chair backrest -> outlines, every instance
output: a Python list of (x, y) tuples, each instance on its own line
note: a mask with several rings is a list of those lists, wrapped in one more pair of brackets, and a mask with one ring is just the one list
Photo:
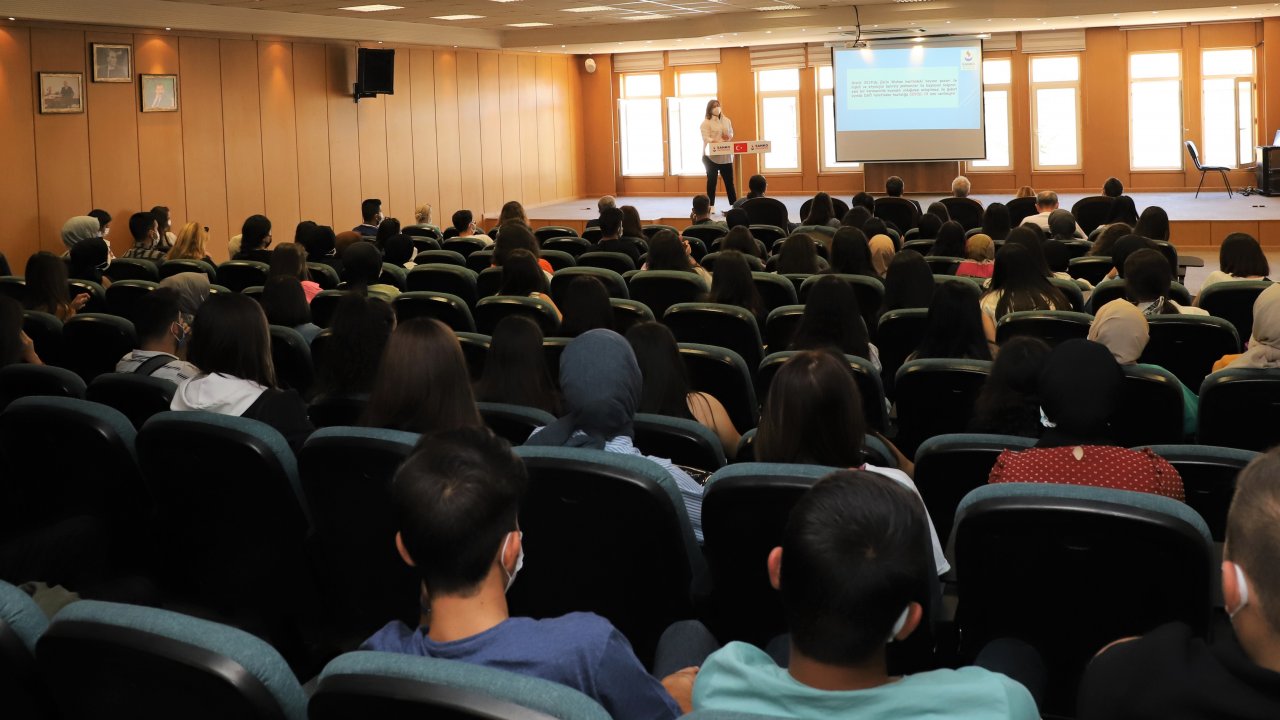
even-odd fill
[(434, 227), (411, 226), (407, 226), (402, 229), (403, 234), (417, 238), (427, 238), (434, 239), (438, 243), (442, 238), (442, 234), (440, 230)]
[(783, 351), (789, 348), (793, 338), (802, 320), (805, 306), (800, 304), (791, 304), (777, 307), (771, 310), (766, 320), (764, 331), (764, 340), (766, 347), (770, 353)]
[(848, 283), (853, 289), (859, 305), (859, 309), (872, 341), (876, 339), (878, 320), (884, 301), (884, 283), (877, 278), (853, 274), (833, 274), (829, 275), (813, 275), (804, 280), (799, 290), (800, 303), (805, 303), (809, 293), (816, 282), (825, 277), (835, 277)]
[(647, 455), (669, 459), (675, 464), (712, 473), (726, 464), (725, 451), (718, 436), (711, 430), (694, 420), (639, 412), (634, 419), (635, 446)]
[(5, 275), (7, 276), (0, 276), (0, 294), (10, 297), (20, 303), (24, 302), (26, 291), (25, 277)]
[(285, 660), (266, 642), (242, 630), (165, 610), (82, 599), (61, 609), (37, 644), (37, 663), (66, 717), (178, 717), (204, 719), (237, 717), (249, 720), (305, 720), (306, 696)]
[(1203, 519), (1183, 503), (1152, 494), (1074, 485), (1013, 483), (983, 486), (968, 494), (958, 507), (953, 536), (956, 578), (960, 587), (957, 614), (964, 652), (974, 650), (996, 637), (1018, 637), (1035, 646), (1046, 660), (1050, 678), (1058, 678), (1058, 692), (1074, 693), (1079, 673), (1097, 651), (1115, 639), (1143, 634), (1164, 623), (1177, 620), (1190, 624), (1195, 635), (1203, 637), (1209, 622), (1215, 574), (1213, 544)]
[(758, 243), (766, 247), (772, 246), (776, 241), (787, 237), (788, 233), (785, 228), (789, 226), (787, 222), (780, 225), (765, 223), (757, 223), (753, 222), (748, 228)]
[(663, 317), (669, 307), (678, 303), (700, 302), (709, 290), (704, 280), (693, 272), (673, 271), (651, 271), (642, 271), (631, 277), (628, 284), (631, 298), (648, 306), (656, 317)]
[[(886, 430), (888, 425), (884, 392), (880, 374), (868, 360), (852, 355), (844, 355), (861, 397), (864, 418), (870, 427), (882, 432)], [(774, 378), (783, 365), (798, 353), (798, 351), (782, 351), (769, 354), (760, 362), (756, 382), (756, 396), (764, 403)]]
[(19, 398), (33, 396), (46, 396), (70, 398), (85, 398), (86, 384), (80, 376), (64, 368), (47, 365), (42, 366), (22, 364), (15, 364), (0, 369), (0, 411)]
[(133, 313), (135, 304), (150, 292), (159, 287), (157, 282), (143, 279), (124, 279), (113, 282), (106, 292), (107, 313), (128, 319), (132, 321), (134, 317)]
[(6, 713), (16, 718), (49, 719), (58, 717), (53, 711), (52, 697), (38, 674), (35, 657), (36, 644), (48, 626), (44, 613), (26, 592), (0, 580), (0, 696), (5, 697)]
[(1204, 519), (1215, 542), (1225, 542), (1228, 511), (1234, 494), (1238, 473), (1260, 454), (1253, 451), (1202, 445), (1155, 445), (1147, 447), (1176, 468), (1182, 480), (1186, 496), (1186, 503)]
[(491, 297), (497, 295), (501, 289), (503, 277), (503, 273), (501, 267), (488, 267), (479, 272), (477, 276), (477, 298)]
[(456, 331), (474, 332), (476, 328), (472, 314), (465, 301), (456, 296), (445, 293), (424, 291), (412, 291), (399, 294), (392, 303), (398, 322), (402, 322), (419, 317), (426, 317), (438, 320)]
[(1086, 339), (1094, 316), (1088, 314), (1071, 311), (1051, 311), (1021, 311), (1008, 313), (1000, 318), (997, 324), (997, 343), (1003, 343), (1016, 336), (1030, 336), (1038, 338), (1053, 346), (1070, 339)]
[[(709, 253), (702, 258), (700, 263), (705, 270), (714, 273), (716, 264), (722, 255), (719, 251), (714, 251)], [(762, 272), (764, 268), (764, 263), (758, 258), (753, 255), (744, 256), (745, 261), (753, 272)]]
[(597, 225), (590, 225), (592, 226), (585, 227), (580, 236), (584, 239), (593, 244), (597, 244), (600, 240), (602, 236), (602, 229)]
[(786, 205), (776, 198), (762, 197), (746, 200), (740, 207), (747, 212), (749, 220), (752, 225), (766, 225), (786, 228), (790, 225), (789, 215)]
[(626, 253), (617, 252), (592, 251), (584, 253), (577, 258), (579, 267), (594, 267), (613, 271), (620, 274), (636, 269), (636, 262)]
[(1251, 337), (1253, 321), (1253, 305), (1258, 296), (1272, 284), (1269, 280), (1245, 281), (1216, 282), (1203, 289), (1198, 299), (1199, 306), (1214, 316), (1222, 318), (1230, 322), (1235, 328), (1241, 341), (1246, 342)]
[[(512, 614), (545, 617), (581, 610), (595, 612), (610, 620), (632, 643), (642, 663), (651, 660), (658, 636), (672, 620), (690, 616), (690, 582), (702, 571), (702, 561), (680, 492), (667, 469), (646, 458), (587, 449), (525, 446), (516, 449), (529, 471), (529, 487), (520, 509), (520, 524), (530, 556), (540, 558), (537, 563), (529, 562), (508, 595)], [(583, 568), (591, 568), (591, 583), (582, 582)]]
[(455, 251), (450, 250), (436, 249), (418, 253), (415, 259), (415, 266), (427, 264), (442, 264), (455, 265), (461, 267), (467, 267), (468, 262), (468, 258)]
[(1273, 369), (1229, 368), (1207, 376), (1200, 388), (1198, 442), (1202, 444), (1258, 451), (1265, 451), (1280, 443), (1280, 375)]
[(555, 416), (544, 410), (512, 404), (492, 402), (478, 402), (477, 407), (484, 422), (494, 434), (505, 439), (514, 446), (522, 445), (535, 429), (549, 425), (556, 420)]
[(336, 270), (333, 266), (324, 263), (314, 262), (306, 262), (308, 272), (312, 280), (316, 282), (322, 290), (332, 289), (336, 289), (341, 282), (340, 277)]
[(465, 257), (469, 257), (473, 253), (487, 248), (488, 244), (483, 240), (473, 237), (454, 237), (446, 240), (441, 245), (442, 249), (457, 252)]
[(95, 313), (80, 313), (65, 322), (63, 328), (64, 352), (64, 364), (88, 382), (98, 375), (108, 372), (112, 372), (120, 359), (139, 345), (132, 321), (112, 315)]
[(554, 238), (568, 237), (577, 238), (579, 234), (573, 228), (565, 226), (543, 226), (534, 230), (535, 238), (541, 243)]
[(553, 272), (562, 269), (576, 266), (575, 255), (566, 251), (554, 249), (543, 249), (540, 254), (541, 259), (547, 261), (552, 267)]
[(904, 363), (898, 371), (895, 380), (899, 430), (895, 443), (909, 457), (922, 441), (936, 435), (964, 432), (973, 413), (973, 409), (982, 386), (990, 372), (991, 363), (986, 361), (941, 359), (922, 359)]
[(368, 403), (369, 393), (324, 393), (313, 398), (308, 405), (308, 416), (314, 426), (318, 428), (341, 426), (357, 426)]
[(927, 256), (925, 260), (931, 271), (936, 275), (955, 275), (960, 263), (964, 262), (964, 258), (941, 256)]
[(459, 298), (473, 308), (478, 299), (477, 282), (477, 273), (468, 268), (447, 264), (430, 263), (417, 266), (407, 274), (407, 286), (409, 291), (429, 291), (450, 294)]
[(662, 224), (648, 224), (641, 227), (645, 240), (650, 240), (654, 235), (663, 230), (668, 230), (679, 235), (679, 230), (673, 226)]
[(680, 353), (688, 373), (692, 390), (706, 392), (721, 401), (737, 429), (755, 428), (758, 421), (758, 406), (750, 371), (742, 357), (735, 352), (721, 347), (691, 343), (679, 343)]
[(1021, 450), (1035, 446), (1035, 439), (1007, 435), (958, 433), (934, 436), (921, 443), (915, 454), (915, 474), (913, 478), (938, 535), (944, 542), (950, 537), (956, 510), (962, 500), (970, 491), (987, 484), (990, 472), (1000, 454), (1005, 450)]
[(128, 418), (135, 429), (140, 429), (147, 419), (158, 413), (168, 411), (177, 386), (169, 380), (132, 373), (113, 373), (100, 374), (86, 389), (85, 396), (87, 400), (114, 408)]
[(924, 338), (928, 323), (928, 308), (906, 308), (888, 311), (880, 317), (877, 338), (877, 346), (882, 367), (882, 374), (886, 394), (893, 397), (892, 383), (897, 371), (910, 355), (918, 349)]
[(1201, 162), (1200, 157), (1196, 143), (1189, 139), (1184, 141), (1185, 146), (1196, 170), (1203, 172), (1204, 169)]
[(875, 198), (873, 215), (894, 224), (900, 232), (904, 232), (915, 227), (921, 211), (909, 200), (899, 197), (886, 197)]
[(1102, 196), (1089, 196), (1075, 202), (1071, 208), (1071, 212), (1077, 222), (1086, 234), (1090, 233), (1106, 221), (1114, 201), (1112, 197)]
[(737, 306), (709, 303), (694, 302), (673, 304), (663, 316), (663, 323), (670, 327), (678, 342), (693, 342), (727, 348), (738, 353), (750, 369), (758, 366), (762, 357), (762, 343), (755, 317), (750, 311)]
[(656, 319), (648, 306), (633, 300), (625, 299), (611, 298), (610, 303), (613, 315), (614, 329), (621, 334), (625, 334), (633, 325), (641, 322), (652, 321)]
[(281, 387), (297, 390), (299, 394), (306, 396), (315, 378), (310, 346), (300, 333), (293, 328), (275, 325), (270, 325), (271, 352), (278, 383)]
[(384, 262), (382, 265), (382, 271), (377, 282), (391, 285), (402, 291), (407, 290), (407, 270), (402, 266)]
[(1005, 204), (1010, 214), (1011, 227), (1016, 227), (1022, 224), (1026, 217), (1037, 214), (1036, 201), (1035, 197), (1013, 198)]
[(493, 266), (493, 250), (489, 249), (478, 250), (464, 257), (467, 268), (478, 274), (485, 269)]
[(586, 252), (590, 252), (593, 246), (591, 242), (579, 237), (569, 236), (560, 236), (547, 239), (542, 244), (542, 252), (552, 250), (565, 252), (576, 258)]
[(559, 318), (553, 305), (544, 299), (539, 298), (499, 295), (480, 299), (476, 306), (474, 315), (477, 328), (479, 332), (491, 335), (500, 321), (509, 315), (522, 315), (536, 322), (542, 330), (545, 337), (557, 334), (559, 327)]
[[(1077, 312), (1086, 312), (1086, 305), (1081, 287), (1076, 280), (1056, 277), (1050, 277), (1050, 282), (1069, 302), (1071, 310)], [(970, 278), (976, 282), (977, 278)]]
[(464, 332), (454, 332), (457, 336), (467, 363), (470, 376), (473, 382), (479, 380), (483, 373), (485, 362), (490, 345), (490, 336), (484, 334)]
[(1138, 362), (1157, 365), (1169, 371), (1190, 389), (1197, 390), (1212, 370), (1213, 365), (1223, 356), (1240, 352), (1240, 339), (1231, 323), (1220, 317), (1182, 314), (1148, 316), (1149, 341)]
[(87, 280), (72, 278), (69, 282), (69, 294), (73, 298), (82, 293), (88, 295), (89, 299), (81, 310), (82, 313), (106, 313), (106, 301), (105, 288), (99, 283)]
[(160, 278), (158, 265), (155, 261), (137, 258), (115, 258), (103, 272), (114, 283), (125, 280), (143, 280), (158, 282)]
[(411, 453), (419, 438), (416, 433), (361, 427), (339, 426), (322, 428), (311, 435), (298, 454), (298, 470), (303, 495), (313, 523), (312, 547), (325, 599), (333, 606), (329, 616), (340, 619), (338, 624), (363, 638), (393, 618), (416, 627), (419, 611), (419, 576), (400, 557), (394, 542), (397, 527), (389, 488), (396, 469)]
[(419, 718), (446, 718), (453, 720), (609, 720), (609, 714), (591, 698), (566, 686), (538, 678), (465, 662), (368, 651), (343, 654), (326, 665), (308, 707), (310, 720), (356, 720), (373, 717), (389, 720), (415, 720)]
[(565, 291), (570, 283), (578, 277), (586, 276), (595, 277), (604, 285), (611, 298), (624, 299), (629, 299), (629, 293), (627, 283), (619, 273), (613, 270), (594, 266), (579, 265), (575, 267), (562, 269), (554, 273), (550, 285), (550, 294), (554, 302), (558, 304), (562, 303)]
[(782, 306), (799, 304), (796, 287), (790, 280), (774, 273), (762, 272), (752, 272), (753, 281), (764, 303), (767, 310), (772, 311)]
[(61, 365), (63, 355), (62, 321), (52, 314), (31, 310), (23, 310), (23, 330), (31, 339), (37, 354), (45, 364)]
[(195, 272), (205, 274), (211, 283), (217, 282), (217, 274), (215, 266), (201, 260), (183, 259), (181, 260), (167, 260), (159, 266), (159, 278), (162, 279), (186, 272)]
[(1111, 436), (1118, 445), (1130, 446), (1181, 442), (1184, 438), (1183, 427), (1184, 400), (1181, 386), (1176, 377), (1162, 368), (1129, 365), (1121, 367), (1124, 373), (1116, 414), (1111, 418)]
[(705, 245), (709, 245), (714, 241), (723, 238), (728, 232), (728, 227), (715, 224), (703, 224), (701, 225), (692, 225), (679, 232), (682, 236), (701, 240)]
[(245, 260), (232, 260), (220, 264), (217, 269), (217, 282), (235, 292), (239, 292), (248, 287), (265, 285), (269, 272), (269, 265), (265, 262)]
[(961, 223), (966, 231), (981, 227), (983, 222), (984, 210), (981, 204), (971, 198), (965, 197), (945, 197), (939, 201), (948, 209), (951, 219)]
[(1101, 284), (1114, 265), (1112, 259), (1108, 256), (1084, 256), (1070, 259), (1068, 266), (1068, 272), (1072, 278), (1082, 279), (1086, 280), (1095, 286)]

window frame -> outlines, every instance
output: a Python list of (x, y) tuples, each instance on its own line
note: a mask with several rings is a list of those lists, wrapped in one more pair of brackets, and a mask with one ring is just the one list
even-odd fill
[[(1146, 83), (1166, 82), (1176, 80), (1178, 88), (1178, 121), (1181, 135), (1185, 137), (1185, 109), (1185, 72), (1183, 64), (1183, 54), (1181, 49), (1167, 49), (1165, 50), (1137, 51), (1129, 52), (1126, 64), (1126, 72), (1128, 79), (1129, 116), (1128, 120), (1129, 140), (1130, 172), (1144, 173), (1151, 172), (1163, 173), (1174, 172), (1185, 172), (1185, 151), (1183, 142), (1178, 143), (1178, 164), (1173, 166), (1149, 167), (1139, 167), (1135, 164), (1133, 139), (1135, 134), (1134, 119), (1134, 86)], [(1144, 78), (1132, 78), (1132, 57), (1139, 55), (1169, 55), (1176, 55), (1178, 72), (1175, 77)]]
[[(663, 116), (664, 132), (666, 148), (664, 148), (664, 161), (668, 177), (705, 177), (706, 171), (701, 162), (691, 170), (676, 172), (677, 159), (672, 155), (677, 149), (677, 144), (673, 140), (671, 124), (672, 104), (678, 101), (698, 99), (703, 106), (701, 123), (705, 118), (705, 102), (719, 97), (719, 74), (717, 66), (691, 65), (674, 68), (672, 79), (674, 92), (672, 96), (664, 98)], [(716, 83), (715, 93), (711, 95), (682, 95), (681, 90), (681, 75), (709, 74), (715, 77)], [(698, 130), (698, 139), (701, 144), (701, 134)]]
[(1012, 56), (983, 56), (983, 62), (998, 61), (1008, 62), (1010, 66), (1009, 81), (1004, 83), (987, 83), (985, 70), (983, 74), (983, 81), (984, 135), (986, 131), (985, 118), (985, 110), (988, 105), (985, 95), (988, 91), (993, 92), (1002, 91), (1006, 93), (1006, 125), (1007, 151), (1008, 163), (1004, 165), (977, 165), (975, 160), (965, 161), (965, 173), (1008, 173), (1014, 171), (1014, 149), (1013, 76), (1014, 66)]
[[(1082, 95), (1083, 59), (1081, 52), (1034, 54), (1028, 60), (1028, 83), (1031, 120), (1031, 138), (1032, 172), (1079, 172), (1083, 170)], [(1074, 94), (1076, 148), (1076, 162), (1072, 165), (1043, 165), (1040, 161), (1039, 143), (1038, 102), (1038, 90), (1071, 89)], [(1036, 60), (1041, 59), (1064, 58), (1075, 58), (1077, 69), (1077, 76), (1075, 81), (1047, 81), (1035, 82), (1034, 77), (1034, 65)]]
[[(656, 178), (665, 177), (669, 169), (667, 163), (665, 117), (663, 112), (662, 73), (658, 71), (618, 73), (618, 98), (617, 102), (618, 124), (618, 172), (622, 178)], [(660, 134), (661, 140), (659, 149), (662, 159), (662, 168), (656, 172), (638, 173), (628, 173), (626, 168), (627, 142), (623, 136), (624, 128), (624, 104), (630, 100), (658, 100), (658, 119), (662, 126)], [(646, 95), (630, 97), (626, 94), (627, 78), (635, 76), (655, 76), (658, 81), (658, 92), (654, 95)]]
[[(856, 161), (831, 165), (827, 163), (826, 144), (826, 120), (825, 105), (827, 97), (832, 99), (834, 120), (834, 67), (828, 63), (815, 67), (814, 84), (816, 91), (816, 109), (818, 132), (818, 166), (820, 174), (843, 174), (864, 172), (863, 164)], [(821, 78), (824, 67), (832, 72), (832, 87), (823, 88)], [(833, 157), (835, 153), (834, 146), (832, 152)]]
[[(1206, 82), (1210, 80), (1233, 80), (1232, 94), (1236, 109), (1236, 122), (1232, 135), (1236, 150), (1230, 169), (1246, 169), (1256, 166), (1256, 158), (1253, 147), (1258, 143), (1259, 113), (1257, 91), (1258, 55), (1256, 46), (1230, 46), (1226, 47), (1200, 47), (1200, 87), (1201, 107), (1199, 148), (1202, 165), (1209, 162), (1204, 154), (1208, 144), (1205, 133), (1207, 125), (1206, 116), (1208, 105), (1204, 100)], [(1230, 74), (1206, 74), (1204, 70), (1204, 57), (1207, 52), (1246, 50), (1252, 54), (1252, 71), (1250, 75)], [(1239, 102), (1241, 81), (1250, 83), (1251, 135), (1252, 144), (1246, 148), (1240, 144), (1240, 129)], [(1248, 153), (1248, 160), (1242, 161), (1246, 149)]]
[[(756, 138), (766, 140), (765, 125), (765, 100), (771, 98), (789, 98), (793, 100), (794, 116), (794, 125), (797, 134), (794, 139), (796, 163), (795, 167), (774, 168), (766, 165), (767, 153), (760, 153), (759, 158), (759, 167), (761, 172), (776, 175), (794, 175), (802, 173), (804, 164), (800, 131), (800, 96), (802, 81), (799, 67), (784, 67), (780, 68), (766, 68), (753, 71), (756, 100)], [(796, 85), (794, 90), (762, 90), (760, 86), (760, 77), (762, 73), (789, 69), (795, 73)]]

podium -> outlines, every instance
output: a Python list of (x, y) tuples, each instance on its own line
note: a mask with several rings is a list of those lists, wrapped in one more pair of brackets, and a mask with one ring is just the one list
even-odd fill
[(737, 155), (766, 153), (771, 152), (771, 141), (765, 140), (754, 140), (750, 141), (734, 141), (707, 144), (707, 155), (719, 155), (732, 154)]
[(1256, 146), (1256, 186), (1261, 194), (1268, 196), (1274, 196), (1280, 194), (1280, 146), (1275, 145), (1271, 146)]

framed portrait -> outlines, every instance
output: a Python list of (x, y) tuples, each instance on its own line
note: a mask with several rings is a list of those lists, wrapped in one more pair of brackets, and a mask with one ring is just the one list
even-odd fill
[(133, 81), (132, 64), (132, 46), (128, 45), (106, 44), (91, 43), (92, 76), (93, 82), (112, 82), (129, 83)]
[(83, 73), (66, 73), (38, 72), (39, 110), (42, 114), (84, 113)]
[(174, 112), (178, 111), (177, 75), (167, 74), (139, 74), (141, 112)]

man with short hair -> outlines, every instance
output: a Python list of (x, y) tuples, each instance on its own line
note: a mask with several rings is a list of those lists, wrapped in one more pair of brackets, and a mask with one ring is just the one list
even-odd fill
[(1273, 450), (1254, 459), (1238, 476), (1228, 516), (1221, 574), (1222, 597), (1231, 626), (1213, 633), (1210, 639), (1196, 637), (1191, 628), (1183, 623), (1166, 624), (1142, 637), (1117, 641), (1100, 652), (1087, 668), (1080, 689), (1077, 716), (1082, 720), (1196, 718), (1280, 718), (1280, 450)]
[(185, 344), (190, 332), (189, 324), (181, 311), (181, 297), (177, 290), (166, 286), (147, 293), (135, 303), (132, 316), (140, 347), (123, 356), (114, 369), (118, 373), (129, 373), (158, 378), (179, 384), (198, 375), (200, 371), (192, 364), (179, 358), (179, 354)]
[[(902, 198), (905, 190), (905, 184), (902, 178), (895, 175), (886, 179), (886, 193), (889, 197)], [(917, 212), (921, 212), (922, 210), (919, 202), (913, 199), (905, 198), (915, 205)]]
[(488, 235), (480, 231), (479, 227), (475, 224), (473, 213), (469, 210), (462, 209), (457, 211), (453, 214), (451, 219), (453, 227), (456, 232), (455, 237), (464, 238), (475, 238), (484, 242), (486, 246), (493, 244), (493, 239)]
[[(1053, 191), (1042, 191), (1036, 194), (1036, 207), (1038, 214), (1028, 216), (1023, 220), (1023, 224), (1034, 224), (1047, 234), (1050, 232), (1049, 217), (1054, 211), (1059, 209), (1059, 199), (1057, 193)], [(1076, 221), (1072, 220), (1074, 226), (1073, 239), (1083, 239), (1087, 237)]]
[(749, 191), (747, 195), (739, 199), (732, 204), (734, 208), (740, 207), (748, 200), (760, 197), (764, 197), (767, 189), (767, 180), (764, 175), (757, 174), (750, 177), (748, 181), (748, 187)]
[(1103, 186), (1103, 192), (1104, 196), (1112, 198), (1119, 197), (1124, 194), (1124, 187), (1122, 183), (1118, 178), (1110, 177), (1105, 182)]
[(693, 197), (690, 221), (692, 225), (714, 225), (723, 227), (728, 230), (726, 223), (714, 221), (711, 217), (711, 205), (709, 197), (704, 194), (700, 194)]
[[(937, 670), (898, 677), (889, 676), (886, 664), (886, 644), (907, 639), (924, 621), (924, 606), (930, 594), (929, 576), (934, 570), (927, 523), (919, 498), (895, 480), (867, 471), (839, 471), (820, 480), (797, 501), (788, 518), (781, 547), (774, 548), (766, 560), (770, 582), (778, 589), (790, 635), (789, 667), (781, 667), (763, 650), (747, 643), (733, 642), (711, 655), (700, 668), (693, 690), (693, 705), (697, 710), (818, 720), (856, 717), (863, 720), (961, 717), (971, 720), (1036, 720), (1040, 717), (1030, 691), (1007, 676), (977, 667)], [(659, 656), (674, 637), (675, 625), (664, 637)]]
[(963, 198), (967, 198), (971, 191), (971, 183), (967, 177), (962, 175), (954, 178), (952, 185), (952, 193), (954, 197)]
[(122, 257), (145, 259), (161, 263), (165, 258), (165, 251), (158, 247), (160, 237), (156, 217), (150, 213), (139, 212), (132, 215), (129, 221), (129, 229), (135, 243)]
[[(527, 482), (526, 468), (507, 443), (484, 428), (467, 428), (425, 436), (395, 475), (390, 488), (399, 531), (394, 539), (401, 556), (421, 577), (423, 598), (429, 598), (429, 627), (412, 628), (394, 620), (367, 640), (361, 649), (401, 653), (467, 662), (537, 677), (571, 687), (594, 698), (617, 720), (675, 718), (682, 708), (665, 688), (642, 667), (627, 640), (605, 619), (586, 612), (539, 620), (509, 616), (506, 594), (524, 563), (523, 535), (518, 526), (519, 504)], [(688, 685), (692, 668), (668, 683)]]
[(615, 207), (601, 210), (600, 225), (602, 235), (596, 249), (601, 252), (613, 252), (625, 254), (631, 258), (638, 268), (640, 264), (640, 249), (633, 238), (621, 238), (621, 229), (623, 214), (621, 210)]
[(601, 225), (601, 219), (606, 209), (616, 208), (616, 198), (610, 194), (600, 197), (597, 203), (599, 216), (595, 219), (587, 221), (585, 228), (596, 227)]
[(381, 208), (381, 200), (371, 198), (364, 200), (361, 204), (362, 223), (353, 228), (353, 231), (363, 236), (367, 236), (372, 237), (377, 235), (378, 228), (384, 217)]

